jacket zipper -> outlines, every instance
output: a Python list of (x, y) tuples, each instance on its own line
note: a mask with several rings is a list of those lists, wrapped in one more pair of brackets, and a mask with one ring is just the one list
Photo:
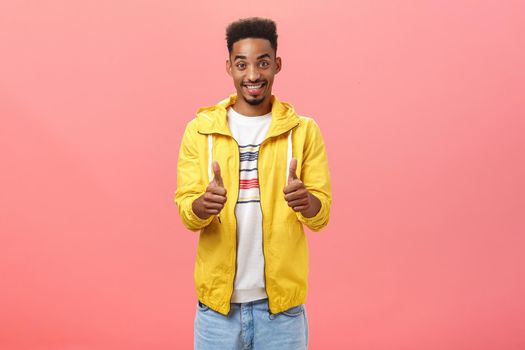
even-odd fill
[[(260, 198), (259, 203), (261, 211), (262, 224), (263, 244), (263, 248), (262, 253), (263, 251), (264, 267), (265, 289), (268, 299), (268, 306), (270, 303), (270, 298), (267, 287), (266, 260), (265, 248), (266, 246), (265, 238), (264, 221), (264, 214), (262, 204), (262, 193), (260, 185), (259, 187), (259, 196)], [(261, 143), (259, 147), (259, 155), (257, 159), (257, 173), (259, 185), (261, 183), (260, 179), (259, 167), (259, 163), (260, 155), (262, 154), (261, 150), (264, 143), (270, 139), (280, 135), (277, 135), (264, 139)], [(291, 128), (286, 132), (289, 132), (297, 126), (296, 124), (295, 126)]]
[[(264, 224), (264, 213), (262, 203), (262, 193), (260, 185), (259, 188), (259, 204), (261, 212), (261, 219), (262, 235), (263, 249), (262, 249), (264, 264), (264, 269), (265, 291), (268, 298), (268, 304), (270, 304), (270, 298), (267, 287), (267, 277), (266, 266), (267, 266), (265, 250), (266, 248), (266, 244)], [(259, 146), (259, 155), (257, 159), (257, 175), (259, 184), (261, 183), (261, 179), (259, 171), (259, 161), (262, 154), (262, 148), (265, 142), (274, 137), (270, 137), (263, 140)], [(276, 137), (278, 136), (273, 136)]]
[(231, 303), (231, 299), (233, 294), (234, 288), (235, 278), (237, 271), (236, 265), (237, 263), (237, 225), (236, 208), (239, 196), (240, 188), (240, 151), (238, 141), (232, 136), (229, 137), (234, 141), (237, 146), (237, 156), (238, 160), (236, 172), (238, 177), (237, 186), (237, 196), (236, 201), (234, 207), (235, 229), (235, 243), (234, 256), (233, 265), (234, 271), (232, 280), (231, 285), (231, 290), (228, 302), (229, 306)]
[[(235, 276), (237, 272), (236, 264), (237, 262), (237, 219), (235, 211), (237, 203), (239, 197), (240, 187), (240, 154), (239, 145), (237, 141), (233, 136), (230, 136), (235, 142), (237, 146), (238, 165), (237, 169), (237, 173), (239, 177), (239, 181), (237, 183), (238, 188), (237, 191), (237, 197), (236, 202), (234, 207), (235, 227), (235, 246), (234, 273), (231, 285), (232, 286), (228, 303), (231, 304), (231, 299), (234, 290)], [(264, 270), (265, 290), (269, 301), (270, 298), (268, 293), (267, 286), (266, 259), (265, 248), (266, 246), (265, 241), (264, 218), (264, 214), (262, 206), (262, 192), (259, 185), (259, 204), (261, 212), (261, 220), (263, 248), (262, 250), (264, 263)], [(259, 146), (259, 155), (262, 154), (261, 149), (264, 143), (270, 139), (280, 135), (276, 135), (271, 137), (264, 139)], [(259, 161), (260, 157), (258, 155), (257, 162), (257, 177), (260, 185)], [(295, 127), (290, 128), (287, 132), (295, 128), (297, 125), (293, 126)]]
[[(236, 252), (237, 248), (237, 219), (235, 211), (239, 196), (240, 188), (240, 150), (238, 142), (235, 138), (231, 137), (235, 142), (237, 146), (238, 165), (237, 169), (237, 173), (239, 177), (236, 203), (234, 209), (234, 216), (236, 221), (235, 240), (235, 257), (234, 262), (235, 268), (231, 291), (229, 299), (229, 304), (231, 304), (231, 299), (234, 290), (235, 276), (237, 272), (236, 266), (237, 260)], [(259, 185), (259, 198), (260, 196), (259, 204), (261, 212), (261, 220), (263, 248), (262, 252), (263, 256), (264, 264), (264, 268), (265, 290), (268, 297), (268, 293), (266, 288), (267, 284), (266, 269), (266, 260), (264, 250), (265, 245), (264, 222), (264, 216), (262, 208), (262, 198), (261, 191)], [(257, 158), (257, 178), (259, 183), (259, 156)], [(264, 143), (269, 139), (267, 138), (260, 144), (259, 149), (259, 154), (261, 153), (261, 148)]]
[[(266, 248), (265, 240), (264, 219), (264, 215), (262, 205), (262, 193), (260, 185), (259, 186), (259, 204), (261, 212), (261, 221), (263, 249), (262, 250), (264, 265), (264, 269), (265, 291), (268, 298), (268, 303), (269, 301), (269, 297), (267, 287), (266, 261), (265, 246)], [(262, 153), (261, 151), (264, 143), (267, 139), (264, 139), (259, 146), (257, 162), (257, 176), (259, 185), (261, 183), (260, 179), (259, 166), (259, 157)]]

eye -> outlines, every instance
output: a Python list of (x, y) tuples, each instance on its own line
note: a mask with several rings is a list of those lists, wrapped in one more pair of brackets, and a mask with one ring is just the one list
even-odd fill
[(269, 62), (265, 61), (261, 61), (259, 64), (260, 67), (268, 67), (270, 65)]
[(236, 64), (237, 69), (242, 70), (246, 68), (246, 64), (242, 62)]

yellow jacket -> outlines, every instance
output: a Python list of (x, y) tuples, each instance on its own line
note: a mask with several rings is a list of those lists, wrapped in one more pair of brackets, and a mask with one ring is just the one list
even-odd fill
[[(316, 232), (328, 224), (331, 201), (331, 189), (325, 147), (319, 128), (313, 119), (297, 115), (291, 105), (278, 100), (272, 95), (272, 119), (269, 131), (259, 150), (258, 176), (263, 223), (263, 252), (265, 260), (265, 282), (271, 313), (278, 313), (305, 302), (307, 292), (308, 272), (308, 251), (307, 240), (303, 230), (303, 223)], [(199, 300), (221, 314), (228, 315), (230, 308), (230, 301), (233, 289), (236, 266), (236, 226), (235, 207), (239, 191), (239, 148), (229, 129), (227, 119), (227, 108), (234, 104), (236, 97), (235, 93), (216, 105), (199, 109), (196, 116), (186, 127), (179, 153), (177, 187), (175, 199), (182, 221), (189, 230), (200, 231), (194, 275), (196, 291)], [(297, 173), (307, 189), (321, 201), (321, 209), (313, 218), (307, 218), (291, 209), (284, 198), (283, 190), (287, 183), (289, 164), (291, 157), (297, 158)], [(204, 220), (196, 216), (192, 209), (192, 202), (204, 193), (213, 176), (211, 165), (212, 160), (218, 161), (227, 195), (227, 200), (218, 220), (216, 215)]]

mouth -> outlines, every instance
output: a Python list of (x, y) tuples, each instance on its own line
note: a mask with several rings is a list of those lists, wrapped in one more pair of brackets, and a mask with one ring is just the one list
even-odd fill
[(254, 96), (260, 95), (263, 92), (266, 85), (266, 82), (261, 82), (257, 83), (245, 83), (243, 84), (243, 88), (249, 95)]

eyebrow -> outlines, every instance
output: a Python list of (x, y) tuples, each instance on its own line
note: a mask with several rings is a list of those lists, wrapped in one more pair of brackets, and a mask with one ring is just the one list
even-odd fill
[[(268, 53), (264, 53), (266, 54), (263, 54), (257, 57), (257, 60), (264, 58), (271, 58), (271, 57)], [(234, 61), (238, 59), (247, 59), (247, 57), (243, 55), (236, 55), (234, 59)]]

